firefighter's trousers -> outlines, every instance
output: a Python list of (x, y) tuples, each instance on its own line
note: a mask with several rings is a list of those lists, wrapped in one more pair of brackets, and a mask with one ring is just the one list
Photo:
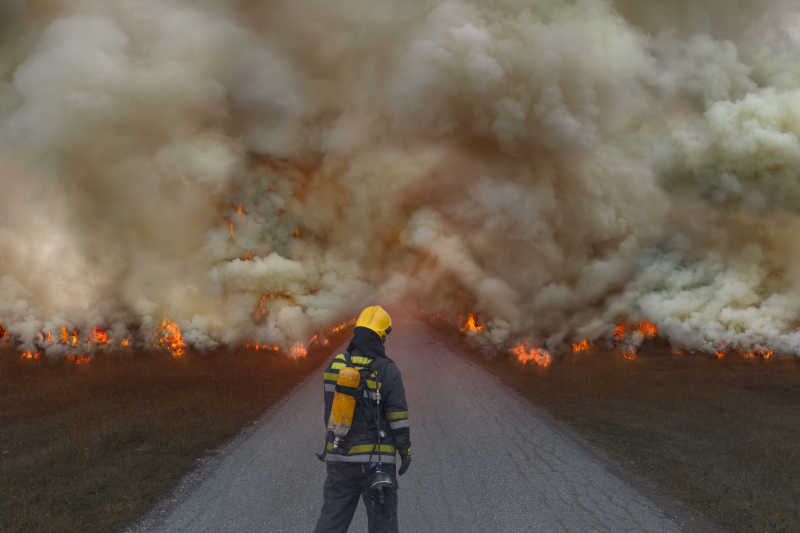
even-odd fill
[(390, 474), (394, 482), (394, 489), (384, 489), (383, 504), (380, 504), (376, 491), (369, 491), (367, 487), (375, 468), (363, 463), (342, 463), (328, 462), (327, 467), (327, 475), (323, 491), (324, 501), (322, 511), (314, 533), (345, 533), (351, 522), (360, 497), (363, 499), (367, 512), (369, 533), (398, 533), (397, 504), (397, 488), (396, 469), (394, 464), (383, 464), (383, 470)]

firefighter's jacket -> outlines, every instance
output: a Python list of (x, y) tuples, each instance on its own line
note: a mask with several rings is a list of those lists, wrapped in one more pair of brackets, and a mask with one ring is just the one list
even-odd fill
[[(352, 426), (339, 448), (334, 448), (330, 436), (326, 444), (326, 457), (329, 462), (369, 463), (378, 461), (378, 423), (385, 436), (381, 437), (380, 458), (384, 463), (395, 463), (395, 452), (403, 455), (410, 454), (410, 429), (404, 388), (400, 371), (392, 360), (386, 356), (377, 334), (366, 328), (358, 327), (348, 349), (350, 361), (348, 365), (346, 352), (334, 357), (324, 373), (324, 418), (326, 426), (329, 418), (339, 370), (347, 366), (352, 366), (367, 376), (362, 398), (357, 399)], [(377, 391), (380, 391), (380, 414), (377, 413)]]

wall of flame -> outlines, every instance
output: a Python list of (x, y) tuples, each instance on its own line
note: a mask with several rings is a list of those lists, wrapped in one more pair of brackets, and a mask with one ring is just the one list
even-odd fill
[(179, 325), (184, 345), (210, 349), (220, 343), (291, 347), (372, 302), (398, 300), (442, 314), (461, 326), (464, 308), (481, 315), (479, 335), (491, 344), (512, 348), (521, 340), (550, 349), (610, 335), (622, 320), (651, 320), (676, 347), (714, 351), (722, 344), (800, 354), (798, 268), (800, 216), (800, 68), (797, 63), (797, 14), (790, 2), (656, 1), (609, 0), (547, 1), (293, 2), (9, 1), (0, 8), (0, 322), (21, 351), (66, 357), (76, 347), (59, 339), (60, 328), (87, 344), (98, 326), (112, 339), (151, 345), (155, 335), (175, 341), (164, 317)]

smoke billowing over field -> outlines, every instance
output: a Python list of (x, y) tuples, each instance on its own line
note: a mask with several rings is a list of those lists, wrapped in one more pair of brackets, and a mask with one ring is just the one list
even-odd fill
[(84, 344), (99, 326), (113, 339), (148, 344), (166, 316), (180, 325), (186, 344), (201, 348), (250, 342), (287, 346), (357, 311), (362, 304), (397, 299), (454, 318), (459, 313), (480, 312), (485, 340), (506, 347), (522, 337), (547, 348), (610, 335), (620, 320), (651, 320), (675, 346), (711, 351), (724, 344), (800, 355), (800, 240), (800, 62), (800, 12), (788, 2), (608, 0), (341, 2), (10, 0), (0, 8), (0, 322), (18, 348), (65, 356), (71, 343), (47, 342), (47, 332), (76, 331)]

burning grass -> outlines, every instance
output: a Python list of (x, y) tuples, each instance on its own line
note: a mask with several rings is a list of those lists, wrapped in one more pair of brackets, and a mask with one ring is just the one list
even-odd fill
[(565, 421), (630, 471), (656, 483), (658, 493), (664, 493), (698, 511), (721, 526), (734, 531), (796, 531), (800, 520), (800, 417), (800, 364), (795, 360), (741, 356), (718, 359), (713, 355), (680, 355), (658, 341), (652, 341), (637, 352), (579, 350), (555, 361), (547, 368), (521, 364), (509, 353), (490, 359), (473, 353), (474, 360), (534, 403), (546, 407), (556, 418)]
[(137, 519), (176, 486), (180, 478), (195, 467), (197, 459), (221, 446), (324, 361), (331, 348), (339, 345), (349, 330), (328, 333), (327, 342), (310, 346), (306, 357), (291, 358), (271, 351), (246, 350), (200, 355), (188, 351), (181, 358), (163, 354), (102, 354), (87, 364), (78, 364), (78, 357), (55, 364), (43, 357), (37, 360), (22, 359), (16, 352), (0, 353), (0, 495), (0, 531), (61, 531), (104, 532), (118, 530)]

